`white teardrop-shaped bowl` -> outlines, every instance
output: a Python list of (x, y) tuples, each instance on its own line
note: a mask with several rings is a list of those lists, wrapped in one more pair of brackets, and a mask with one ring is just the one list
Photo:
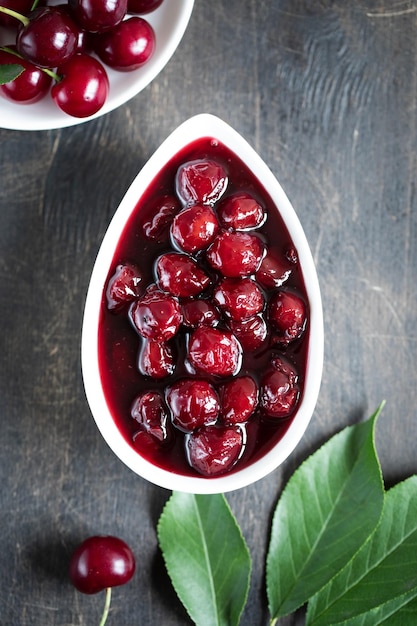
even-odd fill
[[(261, 158), (240, 134), (219, 118), (210, 114), (199, 114), (189, 119), (174, 130), (143, 167), (131, 185), (115, 213), (103, 240), (94, 265), (86, 299), (82, 332), (81, 349), (82, 371), (87, 400), (98, 428), (107, 443), (116, 455), (133, 471), (149, 481), (166, 489), (199, 494), (222, 493), (241, 488), (261, 479), (277, 468), (297, 446), (311, 420), (317, 400), (322, 376), (324, 340), (322, 304), (316, 269), (307, 240), (299, 220), (289, 200), (274, 175)], [(297, 412), (284, 436), (273, 448), (257, 461), (229, 474), (213, 478), (197, 477), (179, 475), (156, 466), (145, 459), (129, 445), (115, 424), (106, 401), (99, 372), (98, 351), (98, 334), (102, 296), (116, 247), (126, 224), (141, 197), (164, 165), (188, 144), (205, 137), (217, 139), (233, 152), (246, 164), (268, 193), (277, 207), (297, 250), (308, 298), (310, 311), (308, 349), (304, 388)]]

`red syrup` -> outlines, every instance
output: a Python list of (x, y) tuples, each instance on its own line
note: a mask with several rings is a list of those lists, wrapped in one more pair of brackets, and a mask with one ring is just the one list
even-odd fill
[[(303, 394), (309, 336), (309, 305), (302, 272), (294, 245), (277, 207), (264, 188), (246, 165), (232, 151), (217, 140), (207, 137), (189, 144), (164, 165), (138, 202), (125, 227), (114, 254), (102, 298), (98, 343), (99, 347), (99, 366), (105, 398), (116, 425), (127, 442), (148, 461), (168, 471), (189, 476), (201, 475), (190, 464), (187, 452), (193, 436), (173, 424), (173, 416), (167, 400), (168, 390), (179, 380), (193, 378), (203, 379), (212, 385), (221, 400), (224, 385), (240, 376), (251, 376), (258, 389), (258, 403), (244, 424), (224, 424), (221, 409), (214, 424), (243, 434), (240, 452), (206, 477), (237, 471), (253, 463), (271, 450), (284, 435), (295, 416)], [(264, 258), (260, 268), (250, 276), (262, 293), (264, 301), (263, 310), (248, 320), (233, 320), (218, 305), (212, 294), (227, 277), (210, 261), (206, 248), (192, 253), (191, 257), (209, 278), (201, 293), (187, 298), (174, 296), (181, 308), (187, 303), (203, 300), (202, 313), (209, 321), (202, 321), (210, 330), (232, 334), (231, 329), (258, 327), (259, 317), (267, 332), (254, 337), (241, 336), (242, 352), (237, 374), (219, 376), (190, 368), (187, 351), (193, 329), (190, 324), (199, 324), (199, 306), (193, 316), (184, 315), (178, 330), (167, 343), (173, 366), (156, 378), (141, 373), (138, 366), (145, 341), (133, 326), (129, 311), (148, 286), (156, 284), (156, 261), (166, 253), (182, 253), (175, 245), (170, 235), (171, 222), (180, 211), (196, 202), (195, 198), (184, 200), (176, 186), (176, 174), (183, 165), (197, 160), (215, 162), (228, 176), (217, 200), (213, 195), (205, 202), (219, 215), (229, 211), (223, 207), (233, 197), (232, 212), (238, 196), (253, 198), (265, 211), (265, 216), (250, 230), (234, 231), (219, 220), (218, 236), (224, 232), (254, 237), (262, 243)], [(274, 325), (274, 316), (269, 316), (269, 301), (282, 289), (296, 295), (304, 304), (305, 323), (301, 333), (286, 336), (282, 329)], [(113, 307), (108, 306), (107, 287), (119, 265), (138, 267), (140, 274), (139, 288), (135, 282), (131, 302)], [(152, 437), (150, 425), (132, 415), (132, 407), (140, 394), (156, 391), (162, 400), (163, 410), (160, 405), (150, 416), (166, 412), (162, 431), (167, 433), (165, 441)], [(263, 398), (275, 384), (283, 386), (296, 380), (296, 385), (284, 402), (271, 403), (271, 398)], [(291, 320), (291, 311), (285, 311), (283, 318)], [(235, 281), (248, 280), (246, 276), (231, 279)], [(213, 429), (213, 420), (203, 428)], [(248, 223), (244, 220), (237, 216), (235, 222)], [(285, 378), (288, 367), (292, 374)], [(214, 304), (217, 313), (211, 315)], [(299, 320), (299, 311), (294, 316)]]

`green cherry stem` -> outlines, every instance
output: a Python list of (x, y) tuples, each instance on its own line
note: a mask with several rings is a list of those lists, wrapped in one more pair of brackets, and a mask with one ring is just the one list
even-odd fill
[(0, 6), (0, 12), (4, 13), (19, 20), (24, 26), (28, 25), (30, 21), (27, 17), (11, 9)]
[(106, 588), (105, 604), (103, 612), (99, 626), (105, 626), (106, 621), (108, 616), (111, 602), (111, 587)]
[[(38, 68), (40, 69), (47, 74), (54, 80), (59, 83), (62, 78), (62, 77), (52, 70), (47, 68)], [(3, 51), (7, 52), (15, 56), (19, 59), (20, 59), (24, 60), (23, 56), (18, 53), (17, 51), (12, 49), (7, 46), (0, 46), (0, 50)], [(3, 7), (0, 7), (0, 11), (1, 9)]]
[(33, 5), (32, 3), (31, 11), (33, 11), (37, 6), (39, 2), (39, 0), (34, 0)]

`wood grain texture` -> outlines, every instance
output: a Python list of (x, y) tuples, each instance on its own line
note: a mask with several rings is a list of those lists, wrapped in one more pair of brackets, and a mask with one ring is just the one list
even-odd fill
[[(389, 0), (248, 0), (197, 0), (190, 25), (174, 57), (151, 85), (121, 108), (97, 120), (67, 129), (32, 133), (0, 130), (0, 485), (0, 624), (7, 626), (79, 626), (98, 623), (104, 598), (83, 596), (70, 587), (66, 571), (68, 557), (75, 544), (90, 533), (116, 533), (131, 543), (140, 562), (134, 582), (115, 591), (109, 624), (124, 626), (159, 624), (170, 626), (191, 624), (170, 585), (156, 543), (155, 524), (169, 493), (138, 479), (116, 459), (98, 433), (85, 400), (80, 369), (80, 333), (84, 301), (93, 261), (113, 212), (138, 170), (174, 127), (193, 114), (211, 111), (236, 128), (256, 149), (282, 183), (304, 226), (318, 269), (325, 315), (325, 360), (323, 382), (315, 415), (300, 445), (282, 467), (255, 485), (227, 495), (250, 548), (254, 564), (251, 590), (241, 626), (268, 625), (264, 583), (264, 560), (272, 511), (283, 485), (300, 461), (340, 428), (370, 415), (382, 399), (388, 401), (377, 426), (377, 446), (388, 485), (417, 471), (415, 448), (417, 393), (417, 201), (416, 197), (417, 121), (417, 11), (413, 2)], [(302, 625), (303, 613), (280, 620), (282, 626)]]

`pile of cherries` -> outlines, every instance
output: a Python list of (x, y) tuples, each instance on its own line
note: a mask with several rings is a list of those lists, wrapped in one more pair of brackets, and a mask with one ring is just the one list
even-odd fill
[[(175, 175), (175, 196), (160, 196), (153, 214), (142, 223), (143, 250), (163, 239), (162, 232), (168, 228), (169, 243), (155, 249), (154, 257), (143, 257), (142, 263), (122, 262), (113, 270), (106, 286), (105, 302), (108, 312), (127, 318), (139, 339), (137, 367), (145, 382), (144, 390), (137, 394), (131, 406), (131, 417), (137, 425), (132, 439), (136, 449), (150, 459), (155, 449), (168, 451), (174, 439), (182, 438), (185, 456), (190, 467), (203, 476), (215, 476), (231, 470), (247, 448), (256, 445), (256, 433), (250, 442), (250, 425), (262, 419), (280, 423), (295, 414), (302, 387), (294, 364), (285, 355), (286, 348), (299, 342), (305, 333), (308, 312), (304, 297), (293, 288), (284, 288), (284, 284), (298, 262), (296, 250), (290, 246), (284, 260), (267, 245), (262, 227), (268, 218), (266, 210), (251, 193), (244, 191), (229, 192), (228, 172), (221, 163), (207, 157), (182, 162)], [(152, 263), (152, 278), (143, 277)], [(110, 365), (113, 370), (116, 364), (113, 358)]]
[(57, 106), (68, 115), (81, 118), (88, 117), (98, 112), (106, 101), (110, 88), (108, 74), (104, 66), (123, 72), (137, 70), (150, 59), (155, 49), (155, 32), (147, 20), (139, 16), (155, 10), (163, 0), (69, 0), (58, 5), (48, 6), (45, 0), (0, 0), (0, 26), (14, 30), (15, 42), (0, 49), (0, 92), (4, 97), (17, 103), (31, 104), (44, 98), (49, 92)]

